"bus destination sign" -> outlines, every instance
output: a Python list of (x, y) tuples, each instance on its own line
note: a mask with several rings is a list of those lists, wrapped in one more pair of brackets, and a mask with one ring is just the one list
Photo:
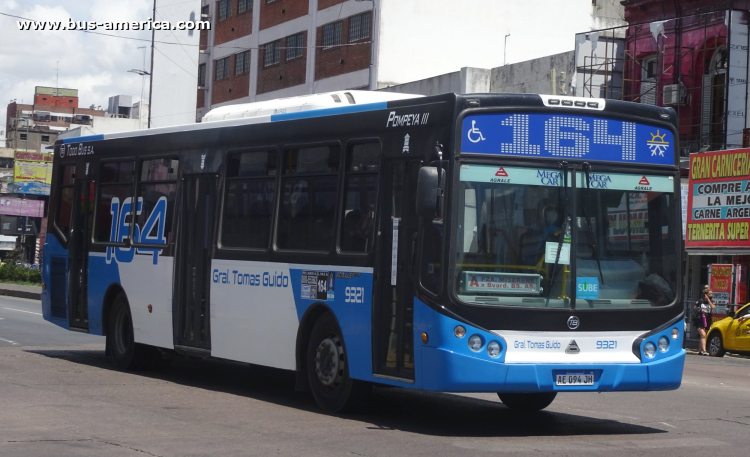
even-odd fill
[(469, 153), (564, 159), (575, 159), (651, 165), (675, 165), (675, 146), (672, 132), (666, 129), (638, 123), (590, 116), (558, 114), (530, 113), (473, 114), (463, 119), (461, 152)]
[(467, 292), (491, 293), (516, 294), (541, 294), (541, 276), (537, 274), (503, 273), (464, 271), (464, 276), (465, 288)]

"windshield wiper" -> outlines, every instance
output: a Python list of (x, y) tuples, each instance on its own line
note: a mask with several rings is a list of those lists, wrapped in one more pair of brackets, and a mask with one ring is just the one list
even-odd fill
[(588, 232), (590, 239), (590, 244), (593, 250), (593, 253), (596, 260), (602, 284), (605, 283), (603, 276), (595, 235), (593, 229), (593, 225), (587, 213), (586, 207), (590, 197), (590, 176), (591, 166), (588, 162), (584, 162), (583, 167), (586, 179), (586, 191), (585, 198), (586, 202), (582, 202), (583, 213), (588, 227)]

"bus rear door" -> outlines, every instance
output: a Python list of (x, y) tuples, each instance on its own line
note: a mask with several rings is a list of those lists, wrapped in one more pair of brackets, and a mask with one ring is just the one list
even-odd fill
[[(71, 228), (69, 233), (68, 256), (68, 312), (70, 328), (87, 331), (89, 327), (88, 320), (88, 306), (87, 283), (89, 248), (93, 225), (94, 185), (87, 175), (78, 172), (73, 187), (73, 201), (71, 219)], [(89, 163), (83, 167), (77, 167), (87, 174), (89, 170)]]
[(175, 262), (176, 267), (173, 309), (174, 342), (176, 349), (198, 356), (209, 356), (211, 348), (210, 327), (210, 273), (214, 226), (216, 215), (216, 196), (217, 178), (215, 174), (189, 174), (182, 178), (181, 200), (178, 219), (178, 233)]

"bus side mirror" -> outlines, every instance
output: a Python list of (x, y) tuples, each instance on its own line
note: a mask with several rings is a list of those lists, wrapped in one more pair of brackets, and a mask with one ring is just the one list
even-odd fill
[(440, 179), (438, 179), (438, 168), (426, 166), (420, 169), (418, 177), (416, 201), (416, 211), (418, 215), (425, 218), (432, 219), (440, 215), (440, 208), (442, 207), (443, 187), (445, 179), (445, 172), (442, 168), (440, 171)]

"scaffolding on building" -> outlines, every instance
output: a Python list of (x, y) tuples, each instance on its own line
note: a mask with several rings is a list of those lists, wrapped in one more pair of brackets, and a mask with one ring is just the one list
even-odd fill
[[(733, 90), (747, 91), (747, 21), (744, 25), (744, 44), (728, 48), (734, 20), (729, 22), (730, 12), (721, 11), (681, 17), (669, 20), (611, 28), (579, 34), (576, 38), (574, 92), (578, 96), (621, 100), (675, 108), (678, 116), (681, 156), (687, 156), (691, 153), (742, 147), (745, 122), (745, 96), (741, 96), (741, 106), (736, 102), (729, 102), (733, 97)], [(729, 69), (730, 52), (739, 54), (731, 56), (740, 64), (736, 71)], [(743, 30), (735, 30), (738, 36), (742, 36)]]

